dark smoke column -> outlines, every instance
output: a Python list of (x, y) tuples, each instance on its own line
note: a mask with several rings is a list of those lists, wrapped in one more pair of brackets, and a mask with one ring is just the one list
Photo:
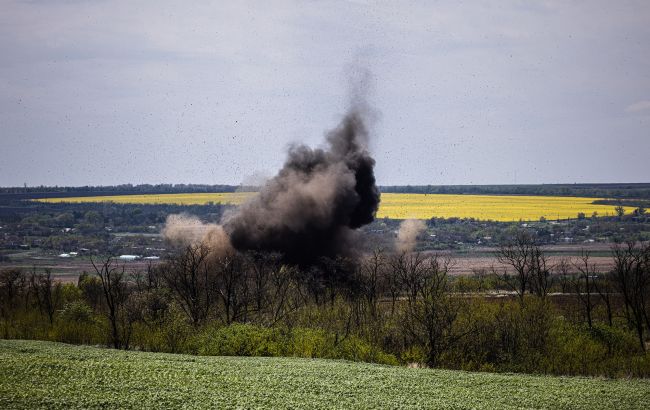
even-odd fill
[(381, 198), (374, 177), (375, 162), (367, 150), (368, 132), (362, 109), (354, 107), (346, 114), (340, 125), (326, 135), (328, 149), (315, 149), (302, 145), (295, 146), (290, 149), (287, 160), (279, 173), (264, 186), (259, 194), (239, 208), (224, 224), (234, 248), (240, 250), (274, 251), (282, 253), (286, 262), (307, 265), (315, 264), (321, 256), (351, 255), (356, 248), (352, 238), (355, 229), (373, 221)]

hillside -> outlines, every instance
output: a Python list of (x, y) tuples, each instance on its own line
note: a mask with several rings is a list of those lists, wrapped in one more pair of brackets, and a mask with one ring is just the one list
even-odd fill
[(500, 408), (650, 408), (650, 380), (607, 380), (588, 378), (548, 377), (402, 368), (338, 361), (285, 358), (211, 357), (121, 351), (44, 342), (0, 340), (0, 408), (160, 408), (179, 407), (192, 408), (255, 407), (278, 408)]

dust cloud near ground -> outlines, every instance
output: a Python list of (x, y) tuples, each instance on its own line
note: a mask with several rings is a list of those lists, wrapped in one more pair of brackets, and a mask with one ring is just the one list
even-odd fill
[(413, 219), (407, 219), (400, 224), (395, 243), (395, 247), (396, 251), (402, 253), (407, 252), (411, 252), (414, 250), (417, 243), (418, 236), (426, 230), (426, 224), (423, 220)]

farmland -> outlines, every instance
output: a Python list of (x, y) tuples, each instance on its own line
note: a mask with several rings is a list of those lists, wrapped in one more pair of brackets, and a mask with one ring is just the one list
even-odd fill
[(295, 408), (308, 406), (312, 408), (503, 408), (648, 408), (650, 404), (650, 382), (646, 380), (611, 380), (577, 377), (559, 377), (506, 374), (476, 373), (447, 370), (414, 369), (341, 361), (286, 358), (206, 357), (110, 350), (92, 347), (79, 347), (49, 342), (0, 340), (0, 407), (5, 408), (213, 408)]
[[(433, 217), (446, 218), (457, 217), (508, 222), (521, 220), (525, 221), (538, 220), (543, 217), (549, 220), (575, 218), (580, 213), (590, 216), (595, 212), (602, 216), (611, 216), (615, 214), (614, 206), (592, 203), (599, 198), (542, 196), (469, 195), (439, 194), (415, 194), (383, 193), (377, 217), (396, 219), (428, 219)], [(237, 192), (233, 193), (154, 194), (144, 195), (94, 196), (59, 198), (45, 198), (38, 201), (52, 203), (64, 202), (73, 203), (109, 202), (128, 204), (169, 204), (190, 205), (216, 203), (239, 205), (255, 194), (250, 192)], [(626, 212), (630, 213), (634, 208), (626, 207)]]

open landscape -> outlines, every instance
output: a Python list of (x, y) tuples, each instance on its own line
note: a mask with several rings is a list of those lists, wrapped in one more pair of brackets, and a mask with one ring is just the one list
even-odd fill
[(639, 0), (582, 2), (499, 0), (473, 1), (299, 1), (177, 2), (165, 0), (41, 1), (3, 0), (0, 19), (0, 409), (212, 408), (309, 409), (649, 409), (650, 399), (650, 2)]

